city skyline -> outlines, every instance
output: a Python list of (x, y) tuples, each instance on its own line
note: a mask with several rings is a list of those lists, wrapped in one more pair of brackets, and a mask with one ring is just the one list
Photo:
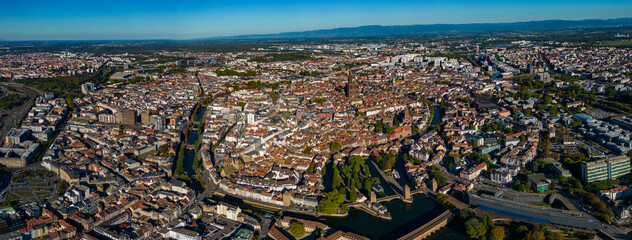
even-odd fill
[(7, 26), (0, 30), (0, 39), (9, 41), (24, 40), (124, 40), (147, 39), (172, 39), (177, 40), (250, 34), (271, 34), (275, 33), (376, 25), (457, 24), (480, 23), (502, 23), (547, 20), (558, 20), (606, 19), (632, 17), (632, 6), (624, 1), (605, 1), (597, 3), (586, 1), (559, 1), (543, 6), (542, 1), (532, 1), (528, 3), (509, 3), (498, 1), (474, 4), (463, 1), (449, 2), (427, 2), (401, 1), (392, 2), (372, 1), (303, 1), (299, 3), (290, 1), (243, 1), (179, 2), (155, 1), (151, 2), (143, 1), (130, 3), (114, 1), (106, 5), (74, 1), (50, 2), (36, 0), (28, 2), (9, 2), (0, 12), (0, 25)]

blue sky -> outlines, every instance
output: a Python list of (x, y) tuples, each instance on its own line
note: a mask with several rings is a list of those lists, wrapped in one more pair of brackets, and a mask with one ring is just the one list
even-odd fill
[(356, 1), (308, 0), (286, 1), (265, 0), (200, 1), (178, 0), (126, 1), (116, 0), (104, 1), (82, 0), (0, 0), (0, 39), (7, 40), (93, 40), (116, 39), (184, 39), (245, 34), (255, 34), (310, 30), (369, 25), (397, 25), (451, 23), (487, 23), (558, 19), (576, 20), (583, 19), (632, 17), (632, 0), (570, 1), (566, 0), (548, 1), (536, 0), (528, 1), (504, 0), (471, 1), (419, 0), (414, 1), (400, 0), (380, 1), (368, 0)]

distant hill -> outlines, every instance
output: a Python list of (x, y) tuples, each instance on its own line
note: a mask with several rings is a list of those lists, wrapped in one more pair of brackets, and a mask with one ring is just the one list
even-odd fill
[(256, 34), (206, 38), (207, 39), (284, 39), (307, 38), (338, 38), (371, 37), (408, 36), (434, 34), (461, 33), (511, 32), (516, 31), (540, 31), (591, 28), (614, 27), (621, 27), (632, 26), (632, 18), (620, 18), (616, 19), (600, 19), (576, 20), (552, 20), (521, 22), (507, 23), (484, 23), (462, 24), (441, 24), (419, 25), (405, 25), (385, 26), (375, 25), (355, 27), (329, 29), (295, 32), (288, 32), (272, 34)]

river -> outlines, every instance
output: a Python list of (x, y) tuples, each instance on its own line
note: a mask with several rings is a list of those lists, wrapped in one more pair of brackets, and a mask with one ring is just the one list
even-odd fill
[(387, 220), (375, 217), (361, 210), (355, 209), (351, 209), (348, 216), (343, 218), (335, 218), (331, 217), (325, 218), (325, 223), (335, 228), (355, 232), (373, 239), (394, 239), (402, 236), (414, 230), (443, 212), (445, 208), (423, 194), (420, 194), (413, 197), (413, 203), (405, 203), (399, 200), (394, 200), (383, 204), (391, 214), (393, 220)]

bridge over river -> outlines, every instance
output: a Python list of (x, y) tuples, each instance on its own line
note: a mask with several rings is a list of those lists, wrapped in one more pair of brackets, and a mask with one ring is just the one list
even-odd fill
[(418, 240), (423, 239), (429, 236), (436, 231), (447, 225), (447, 224), (455, 215), (449, 210), (445, 210), (443, 213), (424, 224), (418, 228), (397, 239), (400, 240)]

